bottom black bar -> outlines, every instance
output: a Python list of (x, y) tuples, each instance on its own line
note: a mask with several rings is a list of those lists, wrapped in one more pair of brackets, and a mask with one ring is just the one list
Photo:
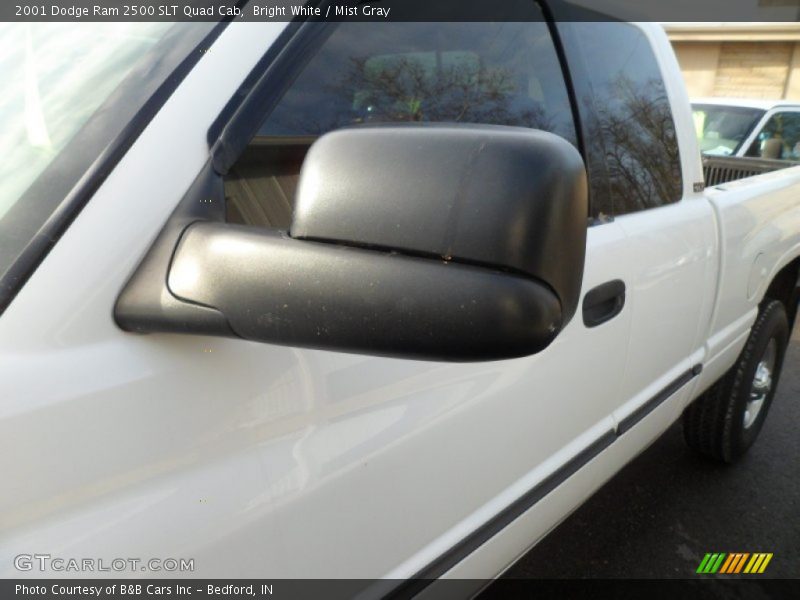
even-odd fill
[[(369, 589), (377, 590), (384, 584), (403, 583), (390, 580), (315, 579), (301, 580), (188, 579), (142, 580), (84, 579), (28, 579), (24, 580), (2, 579), (0, 583), (0, 596), (3, 600), (22, 599), (84, 600), (90, 598), (101, 600), (123, 599), (130, 600), (165, 598), (217, 598), (231, 600), (340, 600), (363, 597), (363, 591)], [(694, 598), (781, 599), (800, 598), (800, 579), (789, 580), (771, 579), (751, 575), (715, 578), (700, 575), (691, 579), (611, 580), (551, 580), (503, 579), (492, 582), (484, 580), (443, 580), (426, 582), (425, 598), (469, 598), (485, 587), (478, 600), (491, 600), (533, 596), (538, 600), (548, 599), (567, 600), (586, 598), (612, 598), (616, 600), (661, 600), (688, 600)]]

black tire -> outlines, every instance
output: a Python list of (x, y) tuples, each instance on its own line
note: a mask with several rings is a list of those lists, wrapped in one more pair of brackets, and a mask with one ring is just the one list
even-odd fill
[[(785, 308), (781, 302), (766, 300), (759, 309), (759, 314), (737, 363), (723, 377), (701, 396), (687, 407), (683, 416), (683, 429), (685, 440), (690, 447), (702, 455), (721, 462), (732, 463), (744, 454), (754, 442), (762, 427), (777, 387), (789, 337), (789, 327)], [(774, 350), (775, 355), (774, 366), (771, 371), (771, 384), (758, 410), (753, 410), (754, 417), (748, 411), (747, 418), (750, 422), (745, 426), (745, 416), (750, 401), (759, 397), (755, 390), (765, 390), (764, 369), (760, 370), (759, 387), (755, 388), (757, 370), (763, 358), (768, 367), (770, 354)], [(770, 344), (774, 339), (774, 345), (770, 350)]]

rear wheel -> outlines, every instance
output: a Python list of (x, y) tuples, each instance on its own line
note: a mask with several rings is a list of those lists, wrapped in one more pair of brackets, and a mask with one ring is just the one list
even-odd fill
[(760, 431), (775, 393), (789, 337), (789, 327), (786, 312), (782, 303), (768, 300), (763, 303), (743, 351), (734, 367), (713, 386), (686, 409), (683, 416), (683, 426), (684, 436), (689, 446), (704, 456), (728, 463), (734, 462), (752, 445)]

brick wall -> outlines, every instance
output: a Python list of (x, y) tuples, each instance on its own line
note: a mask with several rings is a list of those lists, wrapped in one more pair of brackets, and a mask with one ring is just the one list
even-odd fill
[(691, 97), (709, 96), (777, 99), (786, 98), (800, 101), (800, 42), (695, 42), (679, 41), (673, 43)]
[(791, 58), (794, 47), (794, 43), (766, 42), (728, 42), (721, 44), (713, 92), (713, 96), (721, 96), (774, 99), (783, 97), (788, 80)]

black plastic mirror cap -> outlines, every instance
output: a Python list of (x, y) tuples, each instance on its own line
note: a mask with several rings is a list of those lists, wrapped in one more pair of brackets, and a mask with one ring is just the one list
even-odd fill
[(230, 329), (224, 316), (210, 308), (180, 301), (171, 294), (165, 285), (171, 261), (177, 241), (188, 225), (198, 220), (224, 220), (224, 193), (223, 182), (214, 172), (210, 161), (204, 167), (187, 192), (184, 198), (156, 239), (118, 297), (114, 309), (114, 320), (121, 329), (135, 333), (163, 332), (191, 334), (196, 333), (236, 337)]
[(276, 344), (406, 358), (451, 361), (480, 361), (506, 359), (537, 353), (549, 345), (561, 328), (561, 309), (558, 297), (543, 283), (524, 277), (473, 266), (329, 244), (293, 240), (275, 232), (215, 223), (197, 223), (190, 226), (181, 238), (168, 277), (168, 288), (178, 299), (212, 308), (224, 315), (231, 330), (242, 338)]
[(546, 132), (516, 127), (477, 125), (427, 125), (412, 124), (342, 129), (326, 134), (313, 144), (303, 164), (290, 233), (293, 238), (325, 241), (439, 257), (521, 273), (546, 283), (555, 291), (562, 304), (564, 323), (569, 321), (578, 307), (585, 255), (588, 196), (585, 167), (578, 151), (563, 138)]

